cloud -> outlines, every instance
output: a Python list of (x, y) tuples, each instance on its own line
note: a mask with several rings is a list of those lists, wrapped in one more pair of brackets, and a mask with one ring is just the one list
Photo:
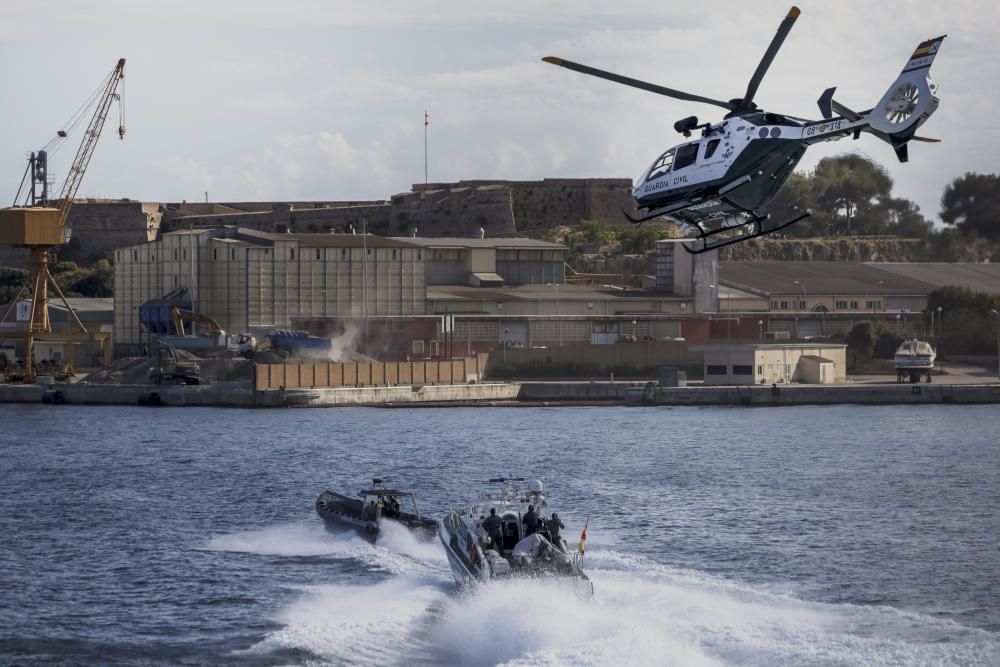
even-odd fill
[(165, 163), (168, 181), (187, 190), (192, 188), (206, 190), (211, 187), (214, 181), (207, 167), (193, 158), (186, 158), (172, 155), (167, 157)]
[[(717, 0), (686, 4), (625, 0), (528, 0), (489, 4), (436, 0), (392, 4), (304, 1), (289, 6), (255, 0), (177, 1), (136, 0), (84, 6), (68, 1), (52, 3), (53, 11), (41, 13), (11, 5), (0, 39), (0, 86), (35, 102), (30, 111), (8, 106), (0, 132), (0, 143), (23, 153), (37, 147), (23, 137), (47, 137), (120, 54), (128, 56), (129, 135), (111, 167), (101, 168), (105, 136), (86, 181), (87, 190), (168, 202), (205, 191), (220, 199), (381, 199), (423, 180), (423, 110), (430, 111), (428, 158), (431, 179), (634, 176), (661, 152), (682, 139), (671, 129), (675, 119), (694, 114), (707, 121), (721, 117), (722, 109), (683, 102), (588, 77), (540, 62), (542, 56), (555, 55), (656, 83), (722, 99), (739, 96), (788, 6), (787, 0), (738, 5)], [(968, 170), (993, 171), (1000, 141), (989, 120), (1000, 95), (987, 82), (1000, 79), (1000, 7), (984, 0), (946, 4), (917, 0), (903, 6), (847, 0), (839, 4), (807, 6), (760, 88), (758, 100), (769, 109), (800, 116), (817, 116), (816, 100), (825, 87), (837, 85), (837, 98), (861, 109), (876, 102), (919, 40), (949, 32), (933, 71), (943, 99), (939, 111), (920, 132), (944, 142), (911, 146), (911, 163), (898, 165), (890, 148), (871, 137), (811, 147), (800, 167), (809, 168), (824, 156), (861, 148), (889, 167), (899, 195), (914, 199), (931, 215), (946, 183)], [(24, 168), (21, 159), (0, 162), (0, 178), (17, 183)], [(12, 64), (32, 62), (32, 76)]]

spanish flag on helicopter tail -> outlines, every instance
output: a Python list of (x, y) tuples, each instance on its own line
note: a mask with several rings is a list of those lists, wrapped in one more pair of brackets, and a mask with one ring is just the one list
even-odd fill
[(585, 520), (585, 525), (580, 538), (578, 549), (579, 552), (582, 556), (585, 552), (585, 546), (586, 534), (587, 528), (589, 524), (589, 517)]

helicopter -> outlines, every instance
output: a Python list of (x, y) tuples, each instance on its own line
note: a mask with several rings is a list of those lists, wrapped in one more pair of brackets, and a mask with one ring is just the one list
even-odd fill
[(697, 233), (693, 242), (681, 244), (693, 255), (776, 232), (812, 215), (808, 210), (788, 220), (776, 222), (758, 211), (777, 195), (810, 145), (868, 133), (890, 144), (901, 162), (908, 162), (908, 141), (939, 142), (916, 135), (916, 131), (938, 108), (937, 85), (929, 78), (929, 69), (946, 34), (920, 43), (898, 76), (875, 106), (865, 111), (855, 111), (833, 99), (836, 87), (827, 88), (817, 101), (823, 119), (811, 120), (766, 111), (753, 102), (759, 86), (801, 11), (794, 5), (783, 19), (741, 97), (723, 101), (657, 85), (551, 56), (542, 61), (578, 72), (680, 100), (717, 106), (727, 110), (722, 122), (701, 124), (695, 115), (674, 122), (674, 129), (688, 139), (698, 130), (701, 137), (673, 147), (659, 155), (634, 183), (633, 197), (643, 216), (624, 215), (634, 224), (665, 217)]

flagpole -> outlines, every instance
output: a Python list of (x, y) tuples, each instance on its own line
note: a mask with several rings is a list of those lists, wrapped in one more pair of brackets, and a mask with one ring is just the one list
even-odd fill
[(425, 110), (424, 138), (425, 176), (425, 186), (428, 182), (428, 168), (427, 145), (428, 128), (429, 122), (429, 117), (427, 111)]

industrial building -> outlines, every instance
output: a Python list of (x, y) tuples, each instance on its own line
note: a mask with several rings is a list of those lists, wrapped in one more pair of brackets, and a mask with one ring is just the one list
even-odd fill
[(405, 241), (364, 235), (336, 234), (274, 234), (239, 228), (174, 231), (151, 243), (129, 246), (115, 251), (115, 354), (121, 356), (137, 352), (148, 341), (140, 324), (140, 305), (171, 293), (179, 296), (178, 306), (212, 315), (229, 333), (265, 333), (290, 326), (293, 318), (374, 317), (398, 317), (424, 314), (424, 249)]
[(844, 334), (857, 322), (879, 320), (889, 322), (898, 335), (923, 335), (923, 311), (927, 308), (927, 295), (938, 288), (951, 285), (995, 293), (1000, 291), (1000, 265), (935, 263), (920, 264), (807, 261), (724, 261), (719, 263), (720, 302), (719, 311), (723, 317), (740, 320), (745, 329), (740, 337), (755, 337), (757, 321), (761, 323), (760, 338), (808, 338)]
[(846, 377), (846, 345), (828, 344), (815, 345), (805, 344), (719, 344), (690, 346), (691, 351), (704, 353), (704, 384), (710, 385), (785, 384), (795, 382), (814, 384), (828, 384), (845, 381)]
[(500, 287), (506, 285), (545, 284), (561, 284), (565, 282), (565, 265), (567, 248), (559, 244), (527, 238), (436, 238), (407, 237), (395, 239), (425, 248), (426, 285), (469, 285), (479, 287)]
[[(47, 302), (48, 318), (53, 332), (62, 333), (77, 331), (76, 318), (90, 331), (103, 334), (97, 341), (81, 340), (45, 340), (43, 336), (33, 345), (33, 356), (37, 362), (45, 361), (62, 362), (72, 357), (80, 368), (85, 368), (103, 365), (107, 358), (105, 351), (105, 341), (110, 339), (113, 327), (114, 311), (113, 298), (91, 298), (69, 297), (65, 303), (61, 300), (51, 300)], [(9, 364), (24, 356), (24, 343), (21, 336), (28, 328), (31, 316), (31, 299), (21, 299), (16, 302), (0, 305), (0, 314), (11, 310), (8, 318), (0, 323), (0, 355), (6, 356)], [(66, 347), (73, 345), (72, 356)], [(6, 339), (4, 334), (15, 334)]]
[[(149, 327), (140, 323), (146, 313), (163, 318), (171, 305), (212, 315), (229, 333), (265, 334), (275, 329), (294, 327), (334, 336), (352, 326), (365, 327), (365, 350), (389, 358), (437, 356), (441, 350), (436, 337), (443, 332), (438, 315), (468, 311), (468, 304), (481, 306), (499, 290), (501, 305), (470, 312), (503, 315), (503, 302), (523, 300), (537, 307), (530, 312), (546, 316), (554, 312), (548, 303), (538, 312), (539, 298), (518, 296), (517, 290), (535, 287), (557, 304), (564, 277), (566, 247), (532, 239), (388, 238), (362, 234), (275, 234), (242, 228), (180, 230), (162, 235), (158, 241), (118, 249), (115, 253), (115, 344), (118, 357), (136, 353), (149, 343)], [(428, 301), (428, 282), (448, 294), (448, 283), (471, 293), (457, 298), (461, 305), (439, 295)], [(471, 337), (469, 326), (465, 321), (449, 333)], [(489, 341), (488, 350), (500, 344), (499, 332)]]

